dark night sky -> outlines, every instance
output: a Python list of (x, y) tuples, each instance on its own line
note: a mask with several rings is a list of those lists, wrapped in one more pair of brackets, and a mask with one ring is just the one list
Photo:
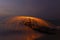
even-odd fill
[(60, 0), (0, 0), (0, 16), (11, 16), (24, 15), (36, 16), (36, 17), (49, 18), (47, 19), (51, 18), (55, 18), (60, 19)]

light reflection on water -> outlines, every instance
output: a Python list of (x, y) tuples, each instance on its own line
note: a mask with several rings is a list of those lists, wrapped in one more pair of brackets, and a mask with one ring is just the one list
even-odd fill
[[(0, 40), (34, 40), (35, 39), (43, 36), (43, 34), (41, 34), (37, 32), (36, 32), (30, 28), (26, 28), (25, 26), (26, 30), (23, 28), (23, 29), (19, 31), (19, 30), (16, 31), (12, 30), (8, 31), (10, 30), (4, 31), (1, 33), (0, 34)], [(28, 30), (27, 31), (27, 29), (28, 29)]]

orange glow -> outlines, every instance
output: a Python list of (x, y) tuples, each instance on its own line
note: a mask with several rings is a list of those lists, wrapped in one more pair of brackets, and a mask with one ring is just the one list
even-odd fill
[(47, 24), (44, 20), (38, 18), (27, 16), (15, 16), (17, 17), (12, 17), (12, 18), (8, 20), (7, 24), (11, 24), (15, 22), (19, 22), (18, 23), (21, 21), (25, 21), (28, 22), (30, 18), (32, 22), (35, 21), (41, 26), (48, 26), (48, 22)]
[[(22, 22), (23, 26), (25, 22), (29, 22), (29, 19), (31, 19), (31, 22), (36, 21), (38, 25), (43, 26), (48, 26), (48, 24), (43, 20), (38, 18), (27, 16), (15, 16), (17, 17), (13, 17), (9, 19), (6, 23), (8, 29), (13, 30), (18, 30), (16, 31), (21, 30), (22, 30), (26, 32), (27, 32), (26, 37), (25, 35), (26, 40), (33, 40), (39, 37), (42, 37), (42, 34), (38, 33), (31, 29), (34, 28), (39, 28), (35, 26), (32, 26), (32, 28), (28, 27), (30, 26), (26, 26), (22, 28), (21, 29), (22, 25), (21, 27), (19, 26), (20, 24), (18, 23)], [(16, 22), (16, 28), (14, 25), (14, 27), (11, 25), (15, 24)], [(23, 24), (23, 22), (24, 22), (24, 23)]]

